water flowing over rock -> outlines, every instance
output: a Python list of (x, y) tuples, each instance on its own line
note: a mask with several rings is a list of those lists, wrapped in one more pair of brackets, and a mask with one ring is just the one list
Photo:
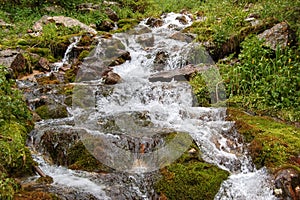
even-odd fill
[[(134, 30), (127, 33), (118, 33), (108, 37), (97, 37), (98, 43), (93, 51), (83, 61), (79, 67), (75, 82), (71, 84), (46, 85), (33, 84), (23, 85), (27, 101), (32, 110), (52, 102), (66, 106), (69, 115), (60, 119), (45, 119), (36, 123), (35, 128), (30, 134), (29, 144), (36, 153), (35, 158), (44, 172), (52, 177), (54, 181), (49, 189), (62, 198), (66, 197), (63, 188), (70, 188), (71, 192), (69, 198), (75, 198), (76, 191), (82, 194), (79, 198), (92, 199), (160, 199), (154, 188), (154, 184), (159, 178), (159, 169), (169, 165), (179, 158), (187, 151), (191, 154), (201, 150), (201, 159), (231, 173), (230, 178), (224, 183), (215, 199), (265, 199), (269, 200), (273, 199), (267, 171), (255, 169), (248, 155), (246, 147), (243, 143), (243, 139), (234, 128), (234, 123), (226, 120), (226, 109), (222, 107), (212, 107), (208, 108), (194, 107), (192, 89), (187, 81), (176, 81), (188, 79), (190, 75), (196, 72), (200, 73), (207, 84), (212, 100), (212, 104), (224, 105), (223, 99), (215, 97), (223, 90), (221, 76), (209, 55), (200, 44), (194, 43), (190, 40), (173, 37), (176, 32), (181, 31), (192, 23), (192, 19), (188, 15), (171, 13), (163, 15), (161, 19), (147, 19), (141, 22)], [(65, 94), (72, 85), (72, 107), (65, 104), (66, 100)], [(249, 195), (244, 195), (243, 189), (250, 193), (252, 187), (257, 189)], [(152, 80), (161, 76), (169, 81)], [(93, 163), (95, 168), (87, 168), (86, 163)], [(53, 163), (42, 159), (41, 153)], [(88, 162), (83, 158), (91, 158)], [(113, 77), (112, 81), (107, 77)], [(145, 38), (150, 38), (148, 42)], [(191, 148), (192, 143), (195, 147)]]
[(203, 71), (206, 69), (208, 69), (208, 67), (197, 67), (190, 65), (188, 65), (180, 69), (175, 69), (170, 71), (166, 71), (151, 75), (149, 78), (149, 81), (153, 82), (157, 81), (168, 82), (173, 80), (180, 81), (186, 81), (190, 80), (191, 76), (201, 71), (201, 70)]

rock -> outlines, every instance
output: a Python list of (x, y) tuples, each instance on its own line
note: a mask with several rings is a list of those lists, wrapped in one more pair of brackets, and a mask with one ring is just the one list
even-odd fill
[(109, 71), (104, 77), (103, 75), (104, 81), (104, 83), (110, 85), (116, 84), (121, 81), (121, 78), (118, 74), (111, 71)]
[(64, 26), (69, 28), (73, 27), (78, 26), (83, 30), (94, 35), (98, 34), (96, 33), (98, 32), (94, 29), (90, 27), (85, 24), (80, 22), (79, 20), (68, 17), (62, 16), (55, 16), (51, 17), (47, 16), (43, 16), (41, 19), (36, 22), (33, 26), (33, 30), (36, 32), (42, 32), (43, 28), (43, 26), (49, 23), (55, 23), (55, 24)]
[(42, 120), (42, 119), (36, 112), (32, 112), (32, 118), (33, 122), (38, 122)]
[[(152, 31), (149, 27), (145, 26), (140, 26), (140, 28), (139, 29), (131, 30), (132, 32), (132, 34), (137, 35), (145, 34), (148, 33), (152, 33)], [(131, 32), (130, 33), (131, 35)]]
[(293, 168), (286, 168), (278, 171), (275, 176), (275, 194), (278, 198), (282, 199), (291, 200), (299, 200), (300, 198), (300, 172)]
[(110, 8), (108, 7), (106, 7), (105, 10), (105, 14), (107, 14), (108, 18), (115, 22), (116, 22), (120, 19), (119, 18), (116, 12)]
[(110, 58), (107, 64), (109, 66), (114, 66), (122, 64), (127, 60), (131, 60), (131, 57), (130, 52), (120, 49), (117, 49), (116, 52), (115, 51), (113, 55), (107, 55), (108, 58)]
[(163, 82), (169, 82), (173, 80), (180, 81), (188, 81), (192, 75), (202, 70), (205, 70), (205, 67), (202, 68), (196, 67), (192, 65), (188, 65), (180, 69), (176, 69), (168, 71), (162, 72), (157, 73), (150, 76), (149, 79), (150, 82), (162, 81)]
[(169, 54), (167, 52), (163, 51), (158, 51), (155, 58), (154, 63), (157, 64), (166, 64), (167, 59), (169, 58)]
[(153, 47), (154, 45), (154, 36), (152, 35), (142, 35), (137, 38), (137, 42), (143, 46), (144, 48), (149, 47)]
[(152, 17), (151, 17), (147, 19), (146, 24), (147, 25), (149, 25), (151, 27), (159, 27), (163, 25), (163, 21), (160, 19)]
[(9, 68), (11, 73), (10, 76), (13, 78), (20, 78), (24, 75), (32, 72), (32, 70), (23, 54), (18, 51), (14, 50), (2, 50), (4, 51), (0, 51), (0, 64)]
[(49, 6), (44, 8), (43, 10), (47, 12), (51, 12), (55, 13), (62, 12), (65, 10), (60, 6), (57, 5), (53, 6)]
[(102, 21), (99, 25), (96, 25), (97, 29), (97, 30), (102, 31), (104, 31), (109, 32), (109, 31), (114, 29), (115, 28), (115, 24), (111, 21), (107, 20)]
[(198, 151), (194, 148), (192, 148), (188, 150), (188, 153), (191, 154), (196, 154), (197, 152)]
[(55, 84), (59, 84), (60, 82), (56, 76), (55, 77), (54, 73), (52, 73), (48, 76), (44, 75), (46, 74), (41, 74), (35, 75), (35, 79), (39, 85)]
[(167, 52), (163, 51), (158, 51), (156, 54), (155, 58), (153, 63), (154, 63), (153, 69), (156, 71), (160, 71), (164, 69), (164, 68), (167, 63), (168, 57), (169, 59), (169, 54)]
[(293, 33), (289, 26), (286, 22), (282, 22), (277, 24), (270, 29), (266, 30), (262, 33), (258, 35), (259, 38), (266, 41), (264, 42), (274, 50), (276, 50), (277, 46), (280, 48), (284, 48), (288, 46), (290, 42), (291, 43), (292, 43), (294, 39)]
[(68, 116), (68, 112), (66, 106), (56, 103), (52, 103), (54, 104), (46, 104), (39, 107), (35, 109), (35, 112), (43, 119), (51, 119), (64, 118)]
[(50, 71), (50, 67), (49, 62), (46, 58), (41, 57), (38, 62), (37, 64), (38, 65), (36, 66), (44, 71)]
[(192, 42), (195, 38), (194, 36), (190, 34), (186, 34), (181, 32), (177, 32), (170, 36), (171, 39), (178, 40), (184, 42), (188, 42), (188, 43)]
[(184, 15), (176, 17), (176, 21), (177, 19), (181, 24), (185, 25), (188, 24), (188, 21)]
[(278, 20), (275, 18), (266, 18), (268, 19), (261, 20), (260, 23), (254, 26), (250, 26), (243, 28), (239, 31), (239, 33), (233, 35), (220, 45), (218, 45), (210, 41), (203, 42), (202, 44), (206, 49), (209, 53), (213, 59), (213, 60), (217, 62), (218, 60), (223, 58), (239, 50), (240, 46), (240, 43), (248, 36), (252, 34), (257, 34), (262, 32), (265, 30), (274, 26), (274, 24), (278, 23)]
[(91, 155), (86, 148), (82, 142), (80, 141), (81, 137), (87, 134), (85, 130), (81, 129), (68, 128), (56, 127), (50, 127), (40, 133), (37, 129), (36, 132), (32, 132), (32, 134), (37, 134), (41, 135), (40, 138), (33, 141), (33, 145), (40, 151), (44, 152), (46, 156), (48, 156), (54, 164), (65, 166), (72, 169), (77, 170), (82, 170), (98, 172), (107, 172), (112, 170), (102, 164)]
[(118, 6), (121, 5), (117, 2), (107, 1), (103, 1), (103, 5), (108, 6)]
[(4, 21), (5, 20), (0, 19), (0, 27), (6, 28), (13, 27), (15, 26), (13, 24), (9, 24)]
[(76, 8), (78, 11), (86, 12), (97, 11), (95, 10), (100, 10), (100, 8), (101, 8), (99, 4), (87, 3), (84, 3), (77, 5)]

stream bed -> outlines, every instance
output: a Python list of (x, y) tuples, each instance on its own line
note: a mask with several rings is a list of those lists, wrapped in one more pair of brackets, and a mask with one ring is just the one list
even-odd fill
[[(48, 190), (57, 194), (64, 199), (158, 199), (159, 196), (154, 189), (154, 184), (159, 178), (159, 169), (172, 163), (188, 150), (193, 141), (198, 144), (203, 160), (231, 173), (229, 178), (223, 182), (214, 200), (261, 200), (271, 200), (276, 199), (273, 194), (272, 181), (265, 168), (257, 170), (248, 155), (247, 150), (242, 138), (234, 128), (234, 122), (226, 121), (226, 106), (224, 102), (222, 80), (217, 68), (207, 52), (198, 44), (192, 42), (194, 36), (182, 33), (183, 29), (192, 24), (192, 19), (187, 15), (170, 13), (163, 15), (160, 22), (161, 26), (151, 25), (149, 18), (144, 20), (133, 30), (126, 33), (118, 33), (109, 38), (98, 37), (98, 44), (88, 57), (84, 59), (73, 85), (72, 105), (67, 106), (68, 116), (64, 118), (43, 120), (35, 123), (35, 129), (31, 132), (28, 144), (34, 152), (34, 159), (38, 162), (41, 169), (54, 180)], [(98, 160), (113, 171), (109, 173), (99, 173), (68, 169), (46, 158), (52, 153), (42, 143), (50, 132), (57, 139), (54, 148), (60, 146), (61, 139), (59, 134), (66, 133), (70, 143), (79, 138), (89, 152)], [(166, 80), (165, 75), (187, 66), (192, 65), (200, 70), (211, 93), (211, 103), (219, 106), (213, 107), (199, 107), (193, 95), (192, 89), (183, 73)], [(59, 104), (64, 104), (65, 97), (55, 92), (55, 87), (45, 86), (41, 89), (38, 85), (20, 82), (19, 86), (31, 88), (31, 93), (26, 96), (28, 101), (32, 102), (38, 95), (48, 95)], [(120, 76), (122, 80), (114, 85), (106, 85), (102, 75), (112, 72)], [(115, 59), (126, 59), (122, 64), (116, 65)], [(59, 153), (64, 154), (65, 148), (61, 148)]]

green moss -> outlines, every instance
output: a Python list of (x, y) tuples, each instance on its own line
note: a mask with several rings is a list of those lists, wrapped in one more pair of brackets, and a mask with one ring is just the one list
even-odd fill
[(47, 175), (45, 177), (41, 177), (36, 180), (37, 183), (45, 184), (49, 184), (53, 183), (53, 178)]
[(211, 101), (210, 94), (207, 87), (206, 83), (202, 75), (201, 74), (197, 74), (191, 78), (189, 82), (191, 85), (193, 89), (193, 92), (196, 98), (196, 101), (197, 105), (205, 107), (210, 106)]
[(55, 62), (56, 60), (53, 56), (53, 55), (50, 49), (48, 48), (40, 48), (37, 47), (33, 48), (28, 48), (27, 50), (28, 52), (38, 54), (39, 56), (47, 58), (49, 61), (50, 62)]
[(300, 129), (290, 125), (280, 122), (276, 121), (269, 117), (253, 116), (245, 113), (237, 109), (232, 108), (228, 110), (229, 114), (229, 119), (236, 121), (237, 127), (239, 132), (245, 136), (247, 142), (250, 142), (250, 152), (254, 162), (258, 168), (265, 166), (275, 170), (285, 165), (296, 165), (292, 160), (300, 155)]
[(0, 144), (1, 148), (0, 153), (0, 165), (4, 167), (9, 175), (15, 177), (32, 174), (32, 169), (31, 167), (34, 163), (31, 157), (30, 153), (28, 149), (25, 145), (27, 134), (26, 128), (22, 125), (16, 122), (8, 122), (1, 125)]
[(131, 29), (139, 23), (140, 22), (136, 19), (123, 19), (119, 20), (117, 24), (118, 26), (118, 30), (115, 31), (117, 32), (123, 32)]
[(15, 192), (19, 190), (19, 186), (15, 181), (14, 179), (8, 177), (7, 174), (4, 173), (0, 171), (0, 199), (13, 199)]
[(199, 200), (203, 199), (213, 199), (218, 191), (221, 184), (223, 180), (227, 179), (229, 173), (213, 165), (204, 162), (200, 157), (199, 150), (195, 143), (193, 143), (190, 148), (195, 151), (192, 153), (186, 152), (174, 163), (166, 167), (161, 170), (162, 179), (158, 181), (155, 185), (156, 191), (160, 193), (161, 196), (165, 196), (168, 199), (195, 199)]
[(73, 82), (76, 80), (77, 72), (78, 72), (78, 68), (76, 67), (71, 67), (73, 68), (69, 69), (66, 71), (64, 76), (67, 81), (72, 83)]
[(68, 114), (67, 110), (65, 106), (60, 104), (55, 104), (53, 105), (43, 105), (39, 107), (35, 110), (38, 115), (43, 119), (48, 119), (63, 118), (68, 116)]
[(84, 145), (81, 141), (79, 141), (69, 149), (68, 148), (67, 156), (67, 160), (68, 166), (70, 169), (79, 170), (91, 171), (100, 172), (107, 172), (111, 171), (111, 169), (101, 163), (94, 157), (90, 154)]
[(88, 56), (90, 52), (88, 50), (84, 50), (79, 54), (78, 59), (79, 61), (83, 61), (84, 58)]

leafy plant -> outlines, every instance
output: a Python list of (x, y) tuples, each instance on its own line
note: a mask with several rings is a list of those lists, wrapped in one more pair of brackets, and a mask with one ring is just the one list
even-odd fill
[(265, 45), (264, 46), (264, 41), (258, 39), (257, 37), (253, 36), (245, 40), (242, 44), (242, 50), (238, 57), (239, 62), (233, 66), (227, 65), (223, 67), (224, 73), (224, 78), (227, 84), (227, 90), (230, 96), (243, 96), (244, 107), (262, 108), (263, 106), (272, 108), (276, 110), (280, 109), (289, 108), (295, 109), (296, 112), (300, 110), (300, 105), (299, 101), (300, 97), (300, 84), (299, 52), (300, 51), (292, 47), (288, 47), (284, 49), (277, 49), (275, 52)]

